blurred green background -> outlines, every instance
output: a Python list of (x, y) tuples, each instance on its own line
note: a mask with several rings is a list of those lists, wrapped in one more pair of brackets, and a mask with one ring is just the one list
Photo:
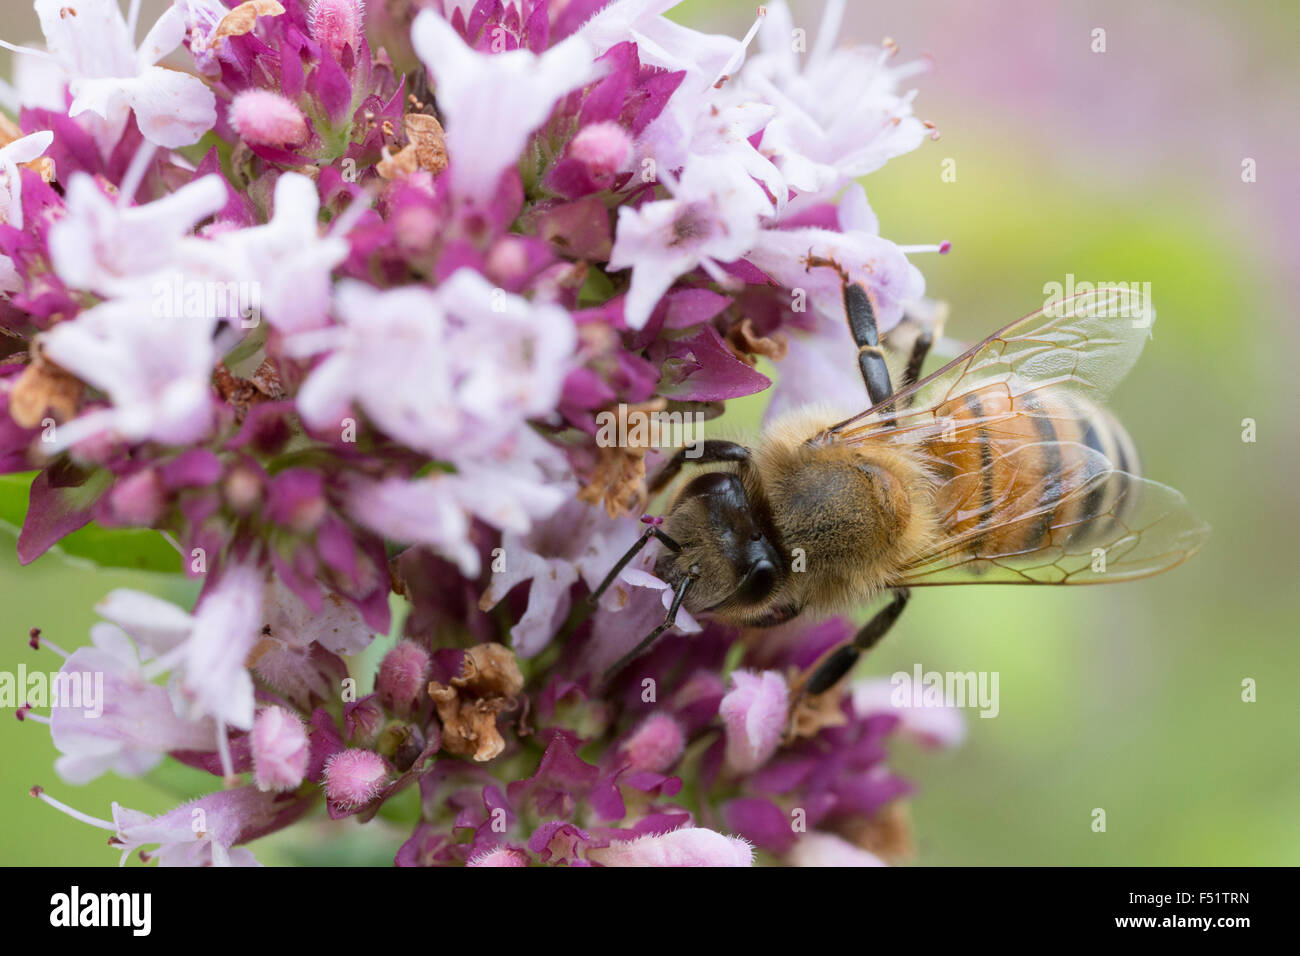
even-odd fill
[[(943, 135), (864, 180), (884, 235), (901, 243), (953, 241), (951, 255), (917, 257), (932, 296), (951, 303), (950, 336), (973, 341), (1042, 303), (1044, 283), (1065, 279), (1150, 281), (1159, 317), (1154, 338), (1112, 403), (1143, 452), (1147, 474), (1181, 489), (1215, 530), (1204, 552), (1169, 575), (1114, 588), (938, 588), (919, 591), (901, 623), (862, 669), (883, 676), (921, 664), (928, 671), (999, 671), (1001, 711), (993, 720), (968, 710), (968, 739), (958, 750), (937, 754), (897, 744), (893, 763), (919, 786), (913, 805), (919, 864), (1294, 864), (1300, 862), (1300, 656), (1296, 652), (1297, 490), (1295, 262), (1298, 254), (1295, 103), (1300, 77), (1293, 51), (1300, 9), (1264, 2), (1243, 4), (1094, 2), (1069, 4), (916, 0), (908, 4), (852, 3), (840, 37), (862, 43), (894, 36), (905, 60), (929, 51), (937, 67), (918, 79), (917, 115), (936, 122)], [(62, 785), (50, 767), (55, 754), (44, 726), (0, 720), (0, 809), (7, 821), (0, 862), (11, 864), (113, 864), (117, 858), (97, 833), (26, 796), (34, 782), (95, 816), (106, 816), (111, 801), (154, 813), (203, 791), (208, 778), (173, 768), (141, 781), (104, 778), (83, 789)], [(8, 545), (0, 550), (0, 669), (58, 665), (26, 649), (27, 628), (35, 625), (66, 648), (86, 642), (95, 602), (114, 586), (142, 587), (187, 602), (193, 593), (161, 578), (73, 567), (52, 556), (20, 569)], [(753, 13), (752, 2), (686, 2), (674, 17), (738, 36)], [(378, 822), (356, 837), (375, 862), (386, 862), (403, 836)], [(7, 40), (35, 37), (35, 19), (26, 3), (1, 0)], [(267, 864), (298, 861), (301, 832), (253, 846)], [(822, 3), (792, 3), (797, 23), (815, 36)], [(1242, 183), (1241, 162), (1256, 159), (1258, 182)], [(1241, 441), (1244, 418), (1257, 421), (1257, 442)], [(1093, 808), (1106, 810), (1106, 833), (1091, 830)], [(1244, 678), (1257, 681), (1257, 702), (1242, 702)], [(1096, 28), (1106, 29), (1107, 52), (1089, 49)], [(956, 160), (956, 182), (941, 181), (941, 163)], [(748, 421), (758, 411), (752, 402), (731, 414)]]

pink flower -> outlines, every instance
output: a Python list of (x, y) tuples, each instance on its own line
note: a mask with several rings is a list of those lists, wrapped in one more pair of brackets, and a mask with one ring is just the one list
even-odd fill
[(788, 717), (789, 695), (785, 679), (776, 671), (754, 672), (736, 669), (731, 675), (733, 687), (724, 698), (719, 709), (726, 731), (726, 764), (736, 773), (749, 773), (766, 763), (779, 747)]
[(624, 311), (626, 323), (635, 330), (644, 326), (658, 302), (678, 278), (702, 265), (713, 277), (726, 280), (717, 264), (738, 260), (750, 251), (759, 235), (760, 217), (774, 214), (773, 204), (761, 186), (737, 165), (720, 157), (693, 157), (677, 185), (671, 189), (673, 198), (646, 203), (637, 208), (620, 207), (615, 241), (608, 265), (613, 270), (632, 268), (632, 280)]
[(157, 844), (160, 848), (146, 857), (162, 866), (259, 866), (254, 856), (248, 849), (232, 849), (238, 844), (281, 828), (299, 818), (312, 804), (312, 798), (289, 799), (275, 793), (264, 793), (251, 786), (219, 791), (181, 805), (166, 813), (154, 816), (112, 804), (112, 821), (102, 820), (77, 811), (48, 795), (39, 787), (33, 789), (32, 794), (54, 808), (80, 821), (114, 833), (109, 845), (122, 849), (121, 865), (135, 849)]
[(220, 577), (202, 596), (193, 616), (153, 596), (121, 590), (114, 591), (99, 611), (121, 625), (123, 629), (160, 655), (149, 662), (146, 673), (153, 676), (172, 670), (178, 671), (181, 709), (193, 720), (206, 716), (238, 728), (251, 729), (254, 715), (253, 683), (244, 663), (262, 629), (262, 603), (266, 582), (262, 571), (251, 566), (234, 564), (222, 570)]
[(57, 451), (104, 432), (128, 441), (156, 440), (180, 445), (206, 437), (213, 424), (212, 370), (218, 358), (211, 336), (215, 322), (178, 315), (158, 316), (154, 312), (155, 299), (147, 296), (106, 300), (69, 321), (61, 322), (41, 337), (45, 354), (65, 369), (104, 392), (109, 397), (110, 407), (90, 411), (55, 429), (51, 447)]
[(753, 865), (753, 850), (744, 839), (729, 837), (705, 828), (689, 827), (660, 834), (651, 834), (629, 841), (612, 843), (608, 847), (589, 850), (587, 855), (590, 860), (606, 866), (665, 867), (700, 866), (717, 867), (744, 867)]
[(230, 104), (229, 117), (230, 123), (248, 144), (280, 148), (292, 148), (305, 142), (310, 134), (305, 117), (295, 104), (274, 91), (262, 89), (250, 89), (237, 94)]
[(426, 697), (431, 664), (430, 652), (411, 640), (403, 640), (393, 647), (385, 656), (380, 666), (376, 681), (376, 689), (385, 705), (399, 713), (407, 713), (421, 699)]
[(468, 859), (466, 865), (470, 867), (527, 867), (530, 861), (527, 852), (509, 847), (497, 847), (482, 852)]
[[(109, 296), (139, 294), (142, 286), (151, 290), (156, 279), (182, 269), (182, 238), (190, 235), (197, 223), (219, 211), (226, 202), (226, 188), (220, 176), (212, 175), (201, 177), (155, 201), (140, 205), (108, 197), (90, 175), (76, 172), (67, 184), (65, 215), (51, 228), (49, 242), (54, 270), (67, 285)], [(151, 301), (149, 313), (160, 303)]]
[(657, 773), (667, 773), (682, 755), (686, 740), (683, 727), (669, 714), (652, 714), (630, 735), (621, 748), (626, 759), (632, 769)]
[[(223, 232), (211, 241), (209, 268), (221, 275), (252, 283), (259, 292), (261, 309), (275, 327), (289, 334), (326, 325), (331, 299), (333, 269), (347, 258), (349, 247), (338, 219), (324, 234), (319, 224), (320, 200), (315, 182), (300, 173), (283, 173), (276, 181), (271, 221), (257, 226)], [(338, 218), (346, 223), (347, 215)]]
[(251, 734), (251, 747), (256, 785), (260, 790), (286, 791), (296, 789), (302, 782), (306, 773), (309, 755), (309, 743), (306, 730), (298, 716), (281, 707), (271, 705), (258, 712)]
[(615, 122), (601, 122), (584, 127), (571, 139), (567, 154), (573, 159), (584, 164), (594, 179), (607, 182), (615, 174), (626, 168), (632, 154), (632, 141), (628, 133)]
[(360, 749), (346, 749), (331, 756), (325, 766), (325, 795), (332, 805), (343, 810), (354, 810), (365, 806), (379, 794), (387, 780), (387, 767), (380, 754)]
[(364, 35), (365, 23), (365, 6), (363, 0), (314, 0), (310, 7), (309, 24), (312, 37), (331, 52), (336, 60), (341, 59), (343, 49), (350, 46), (355, 54)]

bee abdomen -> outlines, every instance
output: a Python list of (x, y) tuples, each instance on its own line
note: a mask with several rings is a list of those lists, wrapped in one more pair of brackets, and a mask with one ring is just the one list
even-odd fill
[[(974, 555), (1012, 555), (1063, 545), (1080, 546), (1105, 536), (1133, 508), (1129, 475), (1139, 472), (1136, 448), (1117, 420), (1104, 409), (1078, 397), (1043, 391), (1012, 395), (1001, 383), (970, 392), (941, 411), (952, 419), (958, 439), (952, 442), (937, 441), (932, 447), (951, 477), (944, 487), (949, 500), (940, 502), (940, 512), (950, 516), (948, 534), (962, 537), (964, 551)], [(1096, 473), (1096, 463), (1085, 462), (1081, 445), (1107, 458), (1113, 469), (1082, 494), (1071, 494), (1083, 473)]]

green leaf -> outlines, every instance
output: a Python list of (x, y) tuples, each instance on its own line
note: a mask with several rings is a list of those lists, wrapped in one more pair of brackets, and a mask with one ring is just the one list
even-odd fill
[[(166, 573), (181, 573), (182, 565), (179, 554), (157, 530), (136, 528), (105, 528), (92, 523), (62, 538), (50, 552), (69, 560), (80, 560), (102, 567), (142, 570)], [(0, 475), (0, 528), (17, 537), (25, 519), (30, 489), (35, 473)]]

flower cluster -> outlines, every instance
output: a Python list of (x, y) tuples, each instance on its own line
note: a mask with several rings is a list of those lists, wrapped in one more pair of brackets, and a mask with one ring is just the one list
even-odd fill
[[(243, 843), (294, 823), (323, 802), (329, 816), (368, 819), (398, 790), (418, 785), (422, 811), (398, 864), (749, 864), (752, 859), (871, 864), (903, 855), (902, 782), (884, 767), (886, 740), (912, 722), (866, 685), (805, 696), (799, 686), (814, 661), (850, 636), (846, 622), (795, 623), (756, 638), (689, 616), (608, 687), (601, 673), (661, 621), (670, 597), (644, 554), (592, 610), (585, 599), (636, 538), (657, 450), (599, 443), (597, 417), (611, 408), (721, 412), (728, 400), (773, 387), (773, 411), (815, 399), (862, 403), (842, 310), (842, 275), (867, 286), (884, 331), (925, 291), (910, 255), (947, 246), (902, 247), (882, 238), (859, 180), (930, 133), (899, 84), (925, 64), (896, 64), (897, 47), (836, 46), (843, 0), (831, 0), (810, 51), (783, 3), (769, 4), (744, 39), (702, 34), (666, 19), (667, 0), (395, 0), (370, 13), (359, 0), (176, 0), (145, 33), (110, 0), (36, 1), (45, 48), (15, 46), (16, 82), (0, 91), (17, 122), (0, 118), (0, 458), (4, 473), (34, 472), (17, 554), (27, 563), (93, 521), (126, 550), (153, 528), (179, 552), (174, 569), (202, 585), (193, 612), (136, 591), (109, 593), (90, 644), (67, 654), (34, 631), (31, 643), (64, 655), (63, 672), (104, 676), (102, 714), (62, 702), (18, 716), (49, 723), (66, 782), (147, 772), (166, 755), (220, 777), (226, 788), (156, 818), (114, 806), (112, 821), (86, 817), (40, 790), (44, 800), (113, 833), (113, 845), (170, 863), (253, 863)], [(351, 658), (390, 631), (399, 638), (372, 675)], [(960, 726), (941, 722), (917, 730), (931, 743), (955, 740)], [(777, 385), (755, 368), (762, 357), (778, 361)]]

